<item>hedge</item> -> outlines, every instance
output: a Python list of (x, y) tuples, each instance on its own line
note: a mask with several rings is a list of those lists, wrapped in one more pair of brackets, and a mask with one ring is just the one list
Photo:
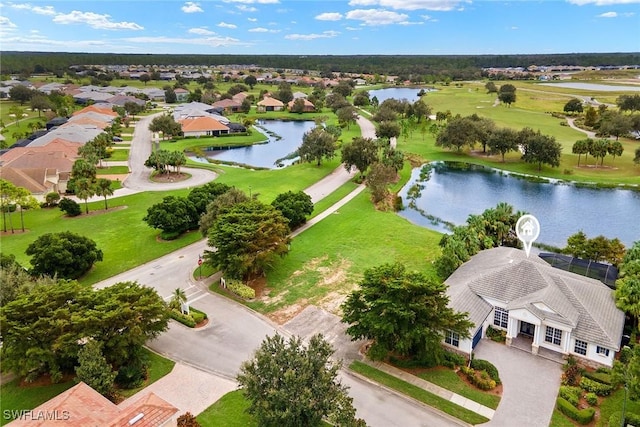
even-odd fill
[(562, 397), (558, 397), (556, 406), (558, 410), (568, 417), (583, 425), (588, 424), (592, 421), (595, 415), (595, 409), (591, 407), (579, 410), (575, 407), (568, 401)]
[(501, 385), (501, 382), (497, 368), (493, 364), (488, 361), (480, 359), (471, 359), (471, 367), (477, 370), (484, 371), (488, 373), (492, 380), (494, 380), (497, 385)]
[(171, 318), (179, 322), (188, 327), (193, 328), (196, 326), (196, 321), (189, 315), (184, 314), (175, 310), (169, 310), (169, 314)]
[(586, 377), (583, 377), (580, 382), (580, 387), (588, 392), (592, 392), (599, 396), (608, 396), (611, 392), (613, 388), (612, 386), (595, 381), (590, 379)]
[(612, 385), (611, 376), (609, 373), (597, 372), (590, 372), (586, 371), (588, 372), (583, 373), (583, 377), (586, 377), (597, 382), (608, 385)]
[(226, 281), (226, 287), (232, 292), (242, 298), (247, 299), (251, 299), (255, 298), (255, 290), (252, 288), (239, 281), (230, 279)]
[[(613, 413), (610, 417), (608, 421), (610, 427), (616, 427), (622, 425), (622, 411), (618, 411)], [(625, 412), (625, 425), (630, 424), (630, 425), (639, 426), (640, 424), (640, 415), (634, 414), (635, 413)]]
[(566, 386), (560, 386), (559, 393), (560, 397), (566, 400), (570, 403), (575, 407), (577, 407), (579, 403), (580, 396), (582, 393), (582, 389), (578, 387)]
[(208, 318), (207, 314), (199, 310), (192, 307), (190, 307), (190, 314), (196, 323), (197, 324), (201, 323), (203, 321)]
[[(473, 385), (482, 390), (486, 391), (491, 390), (496, 387), (497, 384), (495, 380), (491, 378), (489, 374), (485, 370), (477, 371), (474, 369), (463, 366), (459, 369), (465, 374), (467, 378)], [(479, 372), (479, 376), (476, 374)]]
[(585, 398), (587, 402), (590, 406), (594, 406), (597, 405), (598, 401), (598, 398), (596, 394), (590, 392), (585, 395)]

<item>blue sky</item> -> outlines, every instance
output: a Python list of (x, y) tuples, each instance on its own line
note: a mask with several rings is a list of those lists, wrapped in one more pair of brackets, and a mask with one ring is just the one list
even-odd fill
[(451, 0), (342, 0), (326, 1), (304, 0), (225, 0), (205, 1), (143, 0), (87, 1), (37, 1), (28, 2), (0, 2), (0, 50), (80, 52), (232, 54), (336, 54), (520, 54), (588, 52), (640, 52), (640, 0), (469, 1)]

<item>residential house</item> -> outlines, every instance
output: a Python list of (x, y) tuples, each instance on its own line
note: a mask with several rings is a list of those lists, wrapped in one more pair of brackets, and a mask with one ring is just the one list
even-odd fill
[(97, 426), (114, 427), (158, 427), (175, 425), (174, 415), (178, 412), (178, 409), (152, 392), (147, 393), (133, 400), (128, 399), (117, 405), (108, 400), (85, 383), (81, 382), (32, 410), (25, 413), (23, 417), (8, 424), (12, 427), (54, 427), (58, 426), (71, 427), (93, 427)]
[(246, 98), (250, 96), (251, 95), (247, 92), (242, 91), (234, 95), (233, 95), (232, 99), (240, 103), (242, 103)]
[(228, 113), (232, 113), (239, 112), (242, 106), (242, 101), (238, 101), (234, 99), (223, 99), (213, 103), (212, 106), (215, 108), (220, 108), (224, 111)]
[(278, 111), (282, 111), (284, 108), (284, 103), (277, 99), (270, 97), (265, 96), (262, 101), (257, 103), (257, 112)]
[(118, 113), (114, 112), (111, 106), (96, 104), (98, 105), (91, 105), (84, 108), (73, 113), (72, 116), (76, 116), (91, 112), (100, 114), (110, 116), (114, 119), (118, 117)]
[(308, 97), (308, 95), (306, 93), (298, 91), (294, 92), (293, 93), (293, 100), (300, 99), (298, 98), (307, 99)]
[(141, 106), (146, 106), (146, 101), (132, 96), (122, 95), (116, 95), (106, 99), (108, 103), (122, 107), (128, 102), (131, 102)]
[(185, 104), (177, 105), (173, 110), (173, 114), (174, 120), (179, 121), (189, 118), (202, 117), (211, 117), (224, 124), (228, 123), (230, 119), (215, 113), (216, 109), (211, 105), (199, 102), (192, 102)]
[(179, 121), (181, 125), (185, 137), (217, 136), (229, 133), (230, 129), (219, 121), (211, 117), (206, 116), (202, 117), (190, 118)]
[(469, 356), (485, 334), (488, 326), (506, 332), (506, 345), (516, 345), (537, 354), (541, 348), (557, 353), (561, 357), (573, 356), (592, 366), (612, 366), (616, 352), (620, 349), (625, 317), (624, 313), (616, 307), (611, 289), (599, 281), (555, 268), (536, 256), (527, 257), (524, 251), (513, 248), (500, 247), (480, 252), (456, 270), (446, 281), (451, 307), (460, 312), (467, 312), (474, 325), (469, 331), (471, 339), (464, 339), (452, 331), (445, 332), (445, 345)]
[(180, 103), (181, 102), (187, 102), (190, 94), (188, 90), (182, 88), (178, 88), (174, 90), (174, 91), (176, 95), (176, 101)]
[(76, 124), (71, 122), (52, 130), (45, 135), (38, 138), (31, 142), (28, 146), (31, 147), (45, 146), (54, 140), (58, 138), (73, 142), (84, 144), (94, 139), (95, 137), (104, 132), (104, 130), (94, 125), (88, 124)]
[[(315, 105), (305, 98), (299, 98), (297, 99), (302, 99), (304, 104), (303, 108), (303, 112), (314, 112), (315, 110)], [(293, 106), (296, 101), (296, 99), (294, 99), (287, 104), (289, 112), (290, 111), (291, 111)]]

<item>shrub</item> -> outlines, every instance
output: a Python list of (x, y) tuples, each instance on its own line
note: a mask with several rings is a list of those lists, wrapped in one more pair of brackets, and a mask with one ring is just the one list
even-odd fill
[(603, 384), (610, 385), (612, 385), (611, 375), (609, 373), (599, 372), (595, 371), (597, 372), (584, 372), (582, 376)]
[(79, 204), (73, 200), (65, 197), (61, 199), (58, 205), (61, 211), (65, 212), (67, 216), (73, 217), (77, 216), (81, 214), (81, 208)]
[(131, 389), (141, 386), (147, 378), (147, 366), (143, 363), (139, 362), (137, 363), (127, 364), (122, 366), (118, 371), (115, 381), (122, 389)]
[(496, 342), (505, 342), (506, 340), (506, 331), (505, 331), (488, 326), (486, 333), (487, 337)]
[(198, 324), (208, 318), (207, 314), (203, 312), (192, 307), (190, 307), (190, 314), (194, 321)]
[(466, 365), (466, 358), (460, 354), (449, 351), (444, 351), (443, 356), (443, 366), (449, 367), (449, 368), (453, 369), (457, 366), (462, 366)]
[(58, 203), (60, 199), (60, 195), (56, 192), (49, 192), (45, 197), (45, 203), (44, 203), (46, 207), (55, 207)]
[(226, 285), (229, 290), (238, 296), (245, 299), (251, 299), (255, 298), (255, 290), (241, 282), (236, 280), (227, 280)]
[(558, 397), (556, 406), (558, 410), (568, 417), (583, 425), (590, 423), (593, 419), (595, 414), (595, 409), (591, 407), (579, 410), (575, 407), (569, 402), (562, 397)]
[(488, 373), (484, 370), (480, 371), (476, 371), (475, 369), (462, 366), (461, 371), (465, 374), (467, 378), (473, 385), (482, 390), (486, 391), (491, 390), (497, 386), (496, 381), (492, 379)]
[(193, 328), (196, 326), (196, 322), (192, 316), (184, 314), (176, 310), (170, 309), (169, 312), (170, 317), (188, 327)]
[(560, 386), (559, 396), (566, 400), (570, 403), (575, 407), (577, 407), (579, 403), (580, 396), (582, 392), (582, 389), (578, 387), (568, 386)]
[(486, 371), (490, 378), (495, 381), (496, 384), (501, 384), (501, 382), (497, 368), (492, 364), (488, 361), (480, 359), (471, 359), (471, 367), (477, 370)]
[(608, 396), (611, 392), (613, 388), (611, 385), (604, 384), (590, 379), (585, 377), (583, 377), (580, 382), (580, 387), (586, 391), (594, 393), (599, 396)]
[(181, 232), (173, 231), (162, 231), (160, 235), (160, 236), (162, 240), (169, 241), (177, 239), (182, 233)]
[(587, 393), (585, 396), (585, 398), (587, 402), (590, 406), (594, 406), (597, 405), (598, 401), (598, 398), (596, 394), (594, 393)]
[(581, 374), (581, 368), (577, 365), (577, 361), (573, 357), (569, 357), (566, 364), (563, 367), (564, 372), (563, 373), (561, 381), (563, 385), (574, 386), (578, 386), (579, 378)]

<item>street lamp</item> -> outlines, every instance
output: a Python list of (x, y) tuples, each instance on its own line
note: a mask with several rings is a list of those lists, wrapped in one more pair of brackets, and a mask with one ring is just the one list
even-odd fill
[(201, 254), (199, 254), (198, 257), (199, 280), (203, 279), (202, 278), (201, 268), (203, 261)]

